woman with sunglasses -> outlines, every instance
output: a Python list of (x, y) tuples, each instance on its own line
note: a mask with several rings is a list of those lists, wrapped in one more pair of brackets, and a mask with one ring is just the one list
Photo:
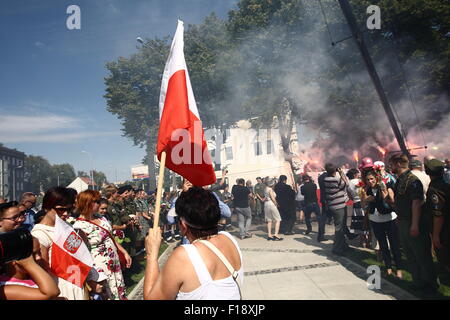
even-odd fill
[(25, 220), (25, 212), (23, 209), (21, 212), (19, 205), (17, 201), (12, 201), (6, 203), (0, 204), (0, 233), (12, 231), (17, 229), (22, 226), (22, 225)]
[[(59, 187), (55, 187), (48, 190), (44, 196), (42, 206), (42, 215), (40, 218), (39, 223), (35, 224), (31, 232), (33, 236), (39, 240), (42, 259), (42, 266), (50, 273), (57, 283), (60, 290), (60, 296), (70, 300), (89, 300), (89, 292), (87, 286), (83, 285), (81, 288), (70, 282), (53, 274), (50, 267), (50, 261), (55, 225), (56, 214), (63, 220), (67, 220), (70, 216), (74, 203), (74, 199), (72, 194), (67, 188)], [(100, 281), (104, 280), (98, 274), (93, 267), (88, 276), (87, 282), (92, 290), (98, 292), (101, 290)]]
[(87, 190), (77, 195), (77, 208), (80, 215), (74, 224), (74, 228), (82, 230), (86, 236), (90, 246), (91, 254), (94, 260), (94, 266), (98, 272), (106, 275), (107, 279), (107, 284), (105, 287), (106, 294), (104, 294), (104, 299), (121, 300), (126, 300), (126, 296), (125, 285), (119, 257), (119, 251), (123, 254), (126, 260), (126, 266), (128, 269), (131, 265), (132, 259), (124, 248), (113, 239), (112, 232), (112, 226), (105, 217), (97, 215), (100, 206), (101, 198), (100, 192), (92, 190)]

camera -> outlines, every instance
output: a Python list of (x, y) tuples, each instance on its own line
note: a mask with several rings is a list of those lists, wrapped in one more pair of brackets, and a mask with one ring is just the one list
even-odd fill
[(29, 257), (33, 251), (33, 238), (31, 234), (28, 230), (24, 229), (16, 229), (16, 230), (0, 234), (0, 266), (12, 261), (19, 260)]

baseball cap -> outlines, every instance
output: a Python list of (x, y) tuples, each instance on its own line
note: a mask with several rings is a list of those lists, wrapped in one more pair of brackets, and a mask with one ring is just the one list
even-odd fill
[(361, 170), (363, 169), (372, 168), (374, 166), (372, 158), (368, 157), (364, 157), (361, 161), (361, 162), (358, 168)]

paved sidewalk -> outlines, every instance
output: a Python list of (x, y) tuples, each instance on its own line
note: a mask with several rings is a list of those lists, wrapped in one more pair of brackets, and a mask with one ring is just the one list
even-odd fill
[[(243, 256), (245, 277), (242, 292), (244, 300), (372, 300), (415, 299), (415, 297), (387, 281), (383, 279), (381, 283), (381, 290), (369, 290), (366, 281), (369, 276), (364, 268), (346, 258), (334, 256), (331, 252), (334, 227), (326, 225), (326, 241), (320, 243), (316, 242), (317, 232), (304, 236), (305, 224), (296, 224), (296, 234), (287, 236), (283, 235), (284, 241), (267, 241), (266, 224), (257, 224), (252, 227), (253, 237), (248, 239), (238, 240)], [(141, 281), (130, 299), (142, 299)], [(237, 237), (238, 229), (234, 226), (229, 232)], [(171, 245), (165, 255), (169, 255), (175, 245)], [(317, 230), (317, 225), (313, 222), (313, 230)]]
[[(399, 288), (384, 280), (381, 281), (381, 290), (369, 290), (366, 281), (369, 276), (364, 268), (343, 257), (338, 257), (331, 253), (334, 230), (333, 226), (326, 226), (326, 241), (320, 243), (316, 241), (317, 235), (316, 231), (306, 236), (304, 232), (307, 227), (303, 224), (296, 225), (296, 235), (282, 235), (283, 241), (267, 241), (266, 225), (261, 224), (253, 227), (253, 237), (249, 239), (238, 240), (243, 252), (244, 268), (245, 272), (244, 285), (242, 290), (244, 299), (269, 300), (378, 300), (405, 299), (413, 299), (415, 298)], [(317, 230), (317, 225), (313, 223), (313, 230)], [(237, 231), (230, 232), (237, 237)]]

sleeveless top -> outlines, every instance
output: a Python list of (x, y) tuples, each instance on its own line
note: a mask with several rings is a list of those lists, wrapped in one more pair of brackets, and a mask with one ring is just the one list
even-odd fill
[(270, 196), (270, 190), (272, 190), (271, 188), (267, 187), (264, 190), (264, 196), (266, 199), (265, 203), (266, 202), (272, 202), (273, 204), (272, 198)]
[[(179, 292), (176, 298), (178, 300), (240, 300), (240, 296), (239, 289), (236, 283), (233, 279), (231, 275), (225, 279), (213, 280), (207, 268), (196, 247), (190, 243), (186, 245), (182, 245), (186, 251), (193, 266), (200, 283), (200, 286), (196, 289), (190, 292)], [(239, 277), (238, 275), (237, 282), (238, 280), (241, 287), (243, 283), (243, 274), (244, 276), (243, 268), (242, 255), (236, 240), (227, 232), (222, 232), (218, 233), (223, 234), (232, 240), (239, 254), (241, 262), (241, 267), (238, 271)]]

